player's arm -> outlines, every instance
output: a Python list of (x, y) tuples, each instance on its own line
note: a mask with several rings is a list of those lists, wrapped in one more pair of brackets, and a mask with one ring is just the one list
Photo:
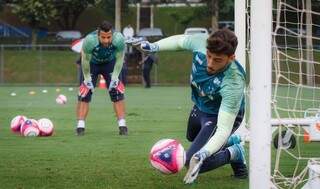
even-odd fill
[(159, 48), (158, 51), (173, 51), (180, 50), (184, 50), (187, 48), (184, 45), (185, 40), (187, 40), (188, 35), (174, 35), (160, 40), (154, 43)]
[(117, 50), (115, 54), (116, 60), (116, 61), (112, 75), (112, 80), (114, 80), (118, 79), (120, 73), (122, 69), (124, 60), (124, 51), (122, 50)]
[(92, 57), (91, 53), (85, 53), (83, 50), (81, 53), (81, 65), (84, 78), (84, 80), (88, 81), (91, 80), (90, 69), (90, 65), (91, 55)]
[(88, 94), (91, 89), (92, 91), (94, 87), (93, 85), (91, 76), (90, 71), (90, 61), (92, 56), (91, 54), (90, 45), (91, 47), (90, 42), (88, 42), (87, 38), (86, 38), (83, 43), (83, 45), (81, 53), (81, 65), (84, 78), (84, 80), (82, 84), (80, 85), (79, 90), (79, 96), (84, 97)]
[(221, 93), (222, 99), (221, 104), (218, 115), (217, 125), (217, 129), (215, 133), (201, 150), (209, 152), (209, 155), (216, 153), (225, 143), (230, 135), (232, 131), (235, 119), (237, 115), (240, 108), (241, 102), (243, 97), (243, 93), (245, 85), (245, 79), (240, 76), (238, 77), (228, 77), (222, 82), (226, 83), (222, 85)]
[[(119, 76), (122, 69), (124, 60), (124, 56), (125, 44), (123, 35), (120, 33), (115, 33), (113, 42), (112, 42), (113, 44), (116, 48), (115, 55), (116, 61), (111, 78), (111, 80), (109, 88), (110, 91), (115, 91), (112, 89), (117, 89), (119, 85), (120, 81), (119, 80)], [(123, 93), (122, 91), (121, 93)]]
[[(188, 50), (195, 50), (200, 43), (197, 43), (195, 39), (199, 36), (183, 35), (176, 35), (165, 38), (153, 43), (149, 43), (148, 41), (137, 42), (136, 44), (132, 44), (142, 51), (150, 53), (161, 51), (169, 51)], [(207, 36), (201, 36), (199, 37), (202, 38)], [(200, 41), (204, 40), (200, 39)]]

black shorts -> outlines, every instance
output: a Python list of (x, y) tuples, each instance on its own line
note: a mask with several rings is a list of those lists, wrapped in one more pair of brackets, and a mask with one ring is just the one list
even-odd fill
[[(108, 90), (108, 86), (110, 85), (112, 73), (114, 68), (115, 62), (114, 60), (113, 62), (102, 64), (94, 64), (90, 63), (90, 72), (93, 84), (95, 88), (97, 83), (98, 77), (100, 75), (102, 75), (106, 82), (107, 89), (106, 89), (110, 96), (110, 98), (112, 102), (116, 102), (124, 99), (124, 94), (121, 93), (116, 91), (111, 90), (111, 91)], [(90, 92), (84, 97), (77, 96), (79, 101), (90, 102), (92, 97), (92, 91), (88, 91)], [(82, 76), (80, 79), (80, 85), (83, 83), (84, 79)], [(118, 79), (121, 81), (121, 78)]]
[[(215, 132), (218, 116), (217, 114), (208, 114), (201, 111), (198, 107), (194, 105), (194, 106), (190, 113), (188, 123), (186, 137), (192, 143), (202, 129), (206, 126), (211, 126), (211, 133), (207, 136), (203, 138), (204, 141), (208, 141)], [(239, 128), (243, 119), (244, 115), (244, 110), (240, 110), (237, 115), (233, 126), (232, 133)]]

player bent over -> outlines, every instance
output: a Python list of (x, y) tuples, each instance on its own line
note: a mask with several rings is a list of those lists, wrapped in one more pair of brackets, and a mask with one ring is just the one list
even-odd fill
[(188, 171), (183, 181), (188, 184), (193, 182), (197, 178), (198, 174), (209, 171), (230, 163), (233, 169), (235, 178), (247, 178), (248, 173), (246, 165), (244, 148), (240, 143), (240, 138), (232, 134), (241, 124), (244, 114), (244, 102), (245, 72), (239, 62), (235, 58), (234, 54), (237, 46), (237, 38), (234, 33), (227, 29), (221, 29), (209, 36), (205, 34), (185, 35), (176, 35), (161, 40), (154, 43), (150, 43), (146, 41), (140, 42), (132, 42), (134, 46), (145, 52), (153, 53), (158, 51), (187, 50), (193, 52), (192, 69), (190, 77), (193, 106), (189, 118), (186, 135), (188, 140), (192, 143), (186, 154), (187, 158), (186, 164)]
[(80, 136), (84, 135), (85, 127), (85, 120), (89, 111), (89, 102), (90, 102), (94, 87), (96, 86), (98, 75), (101, 74), (106, 81), (108, 88), (108, 92), (113, 103), (113, 107), (118, 121), (120, 135), (128, 135), (128, 130), (126, 125), (125, 116), (124, 90), (124, 86), (119, 78), (120, 71), (121, 71), (124, 59), (124, 49), (125, 47), (124, 38), (121, 33), (112, 31), (112, 26), (108, 21), (103, 21), (96, 31), (94, 31), (86, 36), (84, 40), (81, 54), (82, 56), (81, 63), (84, 79), (81, 83), (79, 90), (77, 109), (77, 117), (78, 121), (76, 129), (76, 134)]

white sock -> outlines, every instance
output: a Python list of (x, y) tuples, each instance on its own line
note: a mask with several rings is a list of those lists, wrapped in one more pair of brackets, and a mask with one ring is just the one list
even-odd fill
[(78, 120), (77, 128), (85, 128), (85, 121), (83, 120)]
[(228, 147), (227, 150), (229, 150), (230, 154), (230, 160), (234, 160), (235, 157), (237, 152), (235, 150), (232, 146)]
[(121, 127), (126, 127), (126, 120), (123, 118), (122, 118), (118, 120), (118, 126)]

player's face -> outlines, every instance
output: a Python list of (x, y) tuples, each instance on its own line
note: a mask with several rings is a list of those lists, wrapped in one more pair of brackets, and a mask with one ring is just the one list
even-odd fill
[(107, 32), (101, 31), (99, 31), (99, 35), (98, 35), (100, 43), (104, 46), (106, 47), (110, 45), (112, 42), (112, 31)]
[(223, 70), (228, 64), (234, 60), (235, 56), (233, 55), (219, 54), (215, 53), (211, 53), (211, 52), (207, 50), (206, 56), (207, 60), (207, 72), (210, 74), (214, 74), (219, 72)]

